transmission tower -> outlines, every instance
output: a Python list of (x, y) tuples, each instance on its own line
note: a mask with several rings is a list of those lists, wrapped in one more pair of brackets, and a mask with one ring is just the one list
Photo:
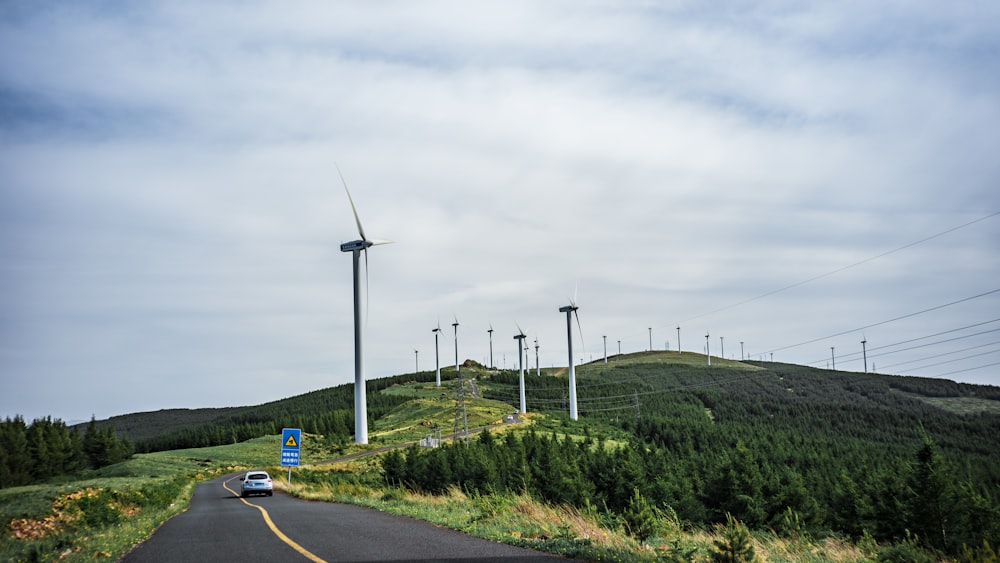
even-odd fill
[(453, 443), (458, 443), (459, 435), (460, 419), (465, 441), (468, 446), (468, 429), (466, 408), (465, 399), (465, 393), (464, 378), (459, 374), (456, 390), (456, 406), (454, 424)]

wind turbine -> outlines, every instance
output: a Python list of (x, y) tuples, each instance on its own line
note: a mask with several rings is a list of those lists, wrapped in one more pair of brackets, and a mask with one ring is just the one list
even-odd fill
[(455, 361), (456, 373), (460, 376), (460, 367), (459, 362), (458, 349), (457, 330), (459, 323), (457, 319), (457, 314), (454, 318), (454, 323), (452, 324), (454, 331), (455, 355)]
[(441, 386), (439, 355), (438, 337), (441, 330), (439, 321), (436, 329), (432, 329), (435, 339), (435, 353), (436, 375), (436, 386), (439, 387)]
[(864, 373), (868, 373), (867, 370), (867, 363), (866, 346), (867, 340), (865, 336), (863, 334), (863, 339), (861, 343), (863, 347), (864, 369)]
[(571, 420), (578, 420), (576, 384), (575, 369), (573, 355), (572, 320), (572, 316), (576, 316), (578, 328), (581, 336), (581, 346), (583, 343), (582, 332), (577, 311), (578, 309), (574, 299), (570, 299), (569, 305), (559, 308), (559, 311), (566, 313), (567, 323), (568, 347), (568, 356), (569, 362), (568, 367), (570, 410), (570, 416)]
[(711, 359), (710, 350), (709, 339), (710, 335), (707, 331), (705, 336), (706, 340), (706, 349), (707, 365), (711, 367)]
[(494, 369), (493, 357), (492, 334), (494, 330), (491, 323), (488, 330), (489, 338), (490, 362), (490, 369)]
[(359, 261), (361, 252), (365, 252), (365, 281), (366, 313), (367, 315), (368, 248), (375, 245), (387, 244), (393, 241), (368, 239), (364, 231), (342, 172), (337, 168), (349, 200), (361, 239), (341, 244), (340, 251), (352, 253), (355, 356), (355, 444), (368, 444), (366, 397), (366, 385), (364, 371), (363, 336), (361, 321), (361, 302), (360, 297), (361, 291)]
[(415, 373), (419, 373), (419, 351), (418, 349), (414, 349), (415, 357)]
[(539, 344), (537, 336), (534, 341), (536, 354), (536, 376), (540, 376), (539, 352)]
[(517, 324), (518, 333), (512, 337), (518, 342), (519, 370), (519, 386), (520, 410), (521, 414), (526, 414), (526, 404), (524, 370), (524, 349), (523, 342), (526, 336)]

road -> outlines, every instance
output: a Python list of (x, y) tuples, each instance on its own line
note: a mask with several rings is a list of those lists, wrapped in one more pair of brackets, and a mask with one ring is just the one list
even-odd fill
[(424, 522), (350, 505), (304, 501), (276, 491), (273, 497), (252, 497), (244, 500), (238, 496), (240, 474), (232, 474), (199, 484), (196, 488), (188, 510), (166, 522), (146, 541), (139, 545), (120, 560), (125, 563), (147, 563), (201, 561), (224, 561), (255, 562), (292, 561), (337, 562), (390, 561), (402, 563), (459, 562), (535, 563), (564, 561), (568, 559), (480, 539)]

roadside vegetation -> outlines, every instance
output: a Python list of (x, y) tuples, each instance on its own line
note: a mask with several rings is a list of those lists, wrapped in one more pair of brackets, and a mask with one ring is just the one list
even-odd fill
[[(136, 454), (128, 460), (98, 468), (88, 466), (38, 480), (32, 485), (0, 489), (0, 555), (12, 561), (55, 560), (85, 561), (116, 558), (185, 506), (196, 481), (257, 466), (270, 470), (279, 488), (307, 499), (353, 503), (429, 521), (484, 538), (597, 561), (995, 561), (1000, 535), (1000, 443), (1000, 389), (936, 380), (838, 372), (781, 364), (714, 361), (710, 369), (699, 354), (645, 353), (578, 367), (580, 421), (565, 416), (566, 378), (555, 369), (527, 377), (529, 414), (515, 424), (502, 423), (517, 402), (517, 373), (489, 371), (470, 362), (462, 374), (477, 379), (478, 397), (465, 400), (469, 428), (492, 427), (454, 444), (455, 381), (435, 387), (433, 371), (369, 382), (369, 403), (379, 405), (370, 422), (372, 445), (355, 446), (338, 421), (348, 385), (260, 406), (196, 414), (189, 427), (173, 422), (162, 441), (148, 434), (144, 446), (184, 439), (228, 444)], [(291, 471), (277, 466), (281, 427), (303, 427), (303, 466)], [(429, 435), (443, 437), (441, 448), (405, 445)], [(320, 463), (358, 452), (375, 455), (330, 463)], [(248, 440), (241, 433), (267, 431)]]

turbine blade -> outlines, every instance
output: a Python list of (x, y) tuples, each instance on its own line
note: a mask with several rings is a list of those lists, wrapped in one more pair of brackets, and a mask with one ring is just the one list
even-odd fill
[(368, 250), (366, 247), (364, 250), (365, 272), (365, 326), (367, 327), (368, 322), (369, 300), (369, 281), (368, 258)]
[(368, 240), (365, 234), (357, 212), (356, 207), (354, 203), (345, 180), (341, 171), (338, 164), (336, 166), (339, 174), (341, 178), (351, 206), (356, 222), (358, 229), (360, 235), (362, 240)]
[(583, 337), (582, 328), (579, 318), (578, 311), (574, 308), (573, 313), (577, 322), (581, 345), (581, 351), (585, 351), (586, 349)]
[(389, 240), (379, 239), (376, 239), (372, 240), (367, 240), (367, 242), (369, 242), (371, 246), (389, 244), (393, 243), (395, 241)]

